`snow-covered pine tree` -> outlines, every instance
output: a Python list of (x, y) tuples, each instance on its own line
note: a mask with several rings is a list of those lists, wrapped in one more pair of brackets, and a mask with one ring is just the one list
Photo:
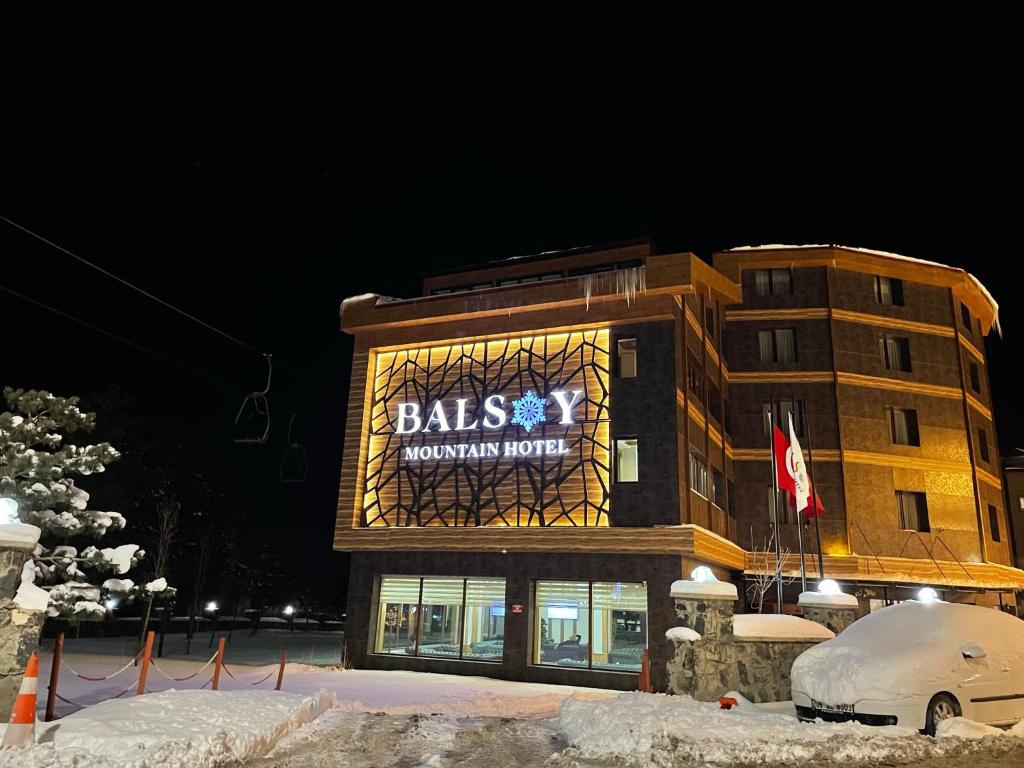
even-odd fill
[(96, 416), (78, 409), (78, 397), (59, 397), (45, 391), (7, 388), (2, 392), (10, 410), (0, 413), (0, 497), (11, 497), (18, 503), (21, 520), (42, 530), (33, 558), (25, 563), (17, 601), (27, 608), (46, 609), (49, 616), (63, 615), (80, 619), (103, 617), (106, 611), (103, 601), (110, 593), (129, 598), (163, 590), (167, 586), (163, 578), (140, 587), (124, 576), (145, 554), (135, 543), (99, 549), (96, 545), (108, 532), (125, 528), (125, 518), (119, 513), (89, 509), (89, 494), (77, 486), (74, 478), (101, 472), (120, 455), (109, 443), (80, 446), (65, 442), (65, 435), (92, 431)]

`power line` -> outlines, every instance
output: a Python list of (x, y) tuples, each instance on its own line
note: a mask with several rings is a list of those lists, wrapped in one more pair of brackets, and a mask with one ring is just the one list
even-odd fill
[(233, 390), (238, 390), (242, 388), (227, 383), (213, 375), (170, 357), (163, 355), (129, 339), (123, 337), (60, 310), (31, 297), (25, 295), (0, 284), (0, 290), (35, 306), (49, 311), (62, 317), (145, 353), (166, 362), (174, 364), (195, 374), (209, 379), (223, 387)]
[[(102, 267), (74, 253), (64, 247), (0, 214), (0, 220), (28, 236), (91, 268), (192, 321), (249, 351), (268, 358), (269, 354), (239, 339), (168, 302)], [(339, 394), (332, 388), (303, 372), (283, 362), (279, 359), (274, 360), (279, 366), (333, 394)]]

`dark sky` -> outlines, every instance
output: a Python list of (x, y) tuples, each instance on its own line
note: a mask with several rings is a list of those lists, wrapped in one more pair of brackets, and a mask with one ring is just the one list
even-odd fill
[[(838, 243), (890, 250), (968, 268), (987, 284), (1003, 307), (1004, 340), (988, 341), (1002, 449), (1024, 444), (1024, 416), (1013, 405), (1016, 343), (1024, 329), (1017, 262), (1022, 201), (1021, 15), (1010, 11), (969, 18), (923, 19), (879, 14), (825, 20), (810, 30), (787, 19), (678, 23), (667, 40), (626, 33), (606, 41), (571, 37), (498, 43), (476, 38), (470, 47), (421, 35), (415, 47), (391, 37), (371, 41), (349, 24), (330, 45), (325, 19), (290, 19), (309, 34), (208, 39), (202, 23), (160, 45), (140, 35), (64, 48), (54, 43), (21, 58), (2, 95), (0, 212), (315, 379), (275, 368), (272, 443), (261, 449), (231, 443), (231, 423), (244, 391), (263, 385), (261, 358), (0, 225), (0, 283), (201, 371), (197, 373), (108, 339), (0, 292), (6, 322), (0, 340), (0, 383), (84, 395), (117, 383), (143, 436), (186, 445), (185, 459), (234, 487), (255, 535), (282, 541), (311, 580), (344, 579), (346, 558), (330, 553), (351, 344), (338, 330), (339, 300), (361, 292), (413, 295), (423, 270), (545, 250), (650, 236), (662, 250), (691, 250), (706, 258), (713, 249), (760, 242)], [(304, 485), (281, 486), (276, 476), (288, 415), (298, 412), (312, 468)], [(16, 25), (0, 21), (5, 43), (21, 36)]]

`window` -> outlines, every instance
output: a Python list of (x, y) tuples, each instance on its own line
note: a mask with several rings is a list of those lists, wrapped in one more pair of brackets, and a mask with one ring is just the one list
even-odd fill
[(1001, 537), (999, 523), (998, 512), (997, 508), (989, 503), (988, 508), (989, 521), (991, 537), (993, 542), (1001, 542)]
[(977, 364), (973, 362), (969, 362), (969, 371), (970, 385), (972, 390), (977, 393), (981, 394), (980, 376), (980, 372)]
[(909, 339), (904, 337), (882, 336), (880, 340), (880, 345), (883, 365), (888, 370), (911, 372), (911, 365)]
[(627, 339), (618, 339), (617, 347), (618, 376), (621, 378), (632, 378), (637, 376), (637, 351), (635, 338), (629, 338)]
[[(793, 499), (787, 491), (778, 488), (776, 498), (776, 508), (779, 524), (794, 524), (798, 522), (798, 517)], [(775, 490), (772, 486), (768, 486), (768, 515), (770, 520), (772, 515), (772, 495)]]
[(721, 409), (722, 403), (720, 389), (714, 384), (709, 382), (708, 389), (708, 397), (707, 404), (709, 413), (717, 420), (721, 420)]
[(647, 588), (646, 583), (550, 581), (536, 581), (534, 620), (534, 664), (629, 672), (639, 672), (644, 651), (647, 647)]
[(705, 326), (709, 335), (714, 337), (715, 333), (715, 311), (714, 307), (707, 307), (705, 310)]
[(764, 330), (758, 331), (759, 358), (761, 362), (796, 362), (795, 335), (795, 330), (791, 328), (782, 328), (780, 329)]
[(711, 477), (711, 493), (710, 497), (715, 506), (721, 509), (725, 509), (725, 481), (722, 472), (716, 468), (712, 468)]
[(615, 455), (616, 459), (615, 470), (615, 476), (616, 482), (638, 482), (638, 438), (625, 438), (615, 440)]
[[(798, 437), (803, 437), (803, 425), (804, 421), (803, 402), (799, 400), (775, 400), (774, 409), (774, 422), (788, 439), (789, 435), (789, 420), (792, 416), (794, 430)], [(762, 408), (763, 433), (765, 437), (771, 436), (771, 421), (769, 417), (769, 410), (772, 404), (768, 401), (763, 401)]]
[(503, 655), (505, 604), (505, 579), (493, 578), (383, 576), (380, 583), (374, 652), (425, 657), (501, 662)]
[(990, 459), (989, 446), (987, 438), (987, 433), (985, 429), (978, 429), (978, 443), (979, 453), (981, 460), (987, 463)]
[(965, 303), (961, 302), (960, 306), (963, 325), (966, 330), (971, 331), (972, 329), (971, 318), (971, 314), (969, 309)]
[(876, 276), (875, 281), (875, 293), (877, 302), (884, 305), (900, 306), (904, 306), (902, 280), (895, 278), (880, 276)]
[(696, 358), (693, 354), (688, 353), (687, 370), (687, 375), (689, 390), (693, 394), (702, 402), (706, 402), (705, 397), (705, 379), (703, 367), (698, 362)]
[(782, 295), (790, 295), (792, 291), (792, 274), (790, 269), (755, 269), (755, 288), (757, 296)]
[(913, 409), (890, 408), (890, 415), (891, 439), (893, 444), (916, 446), (920, 446), (917, 412)]
[(707, 469), (705, 460), (703, 455), (691, 446), (689, 456), (690, 488), (704, 498), (708, 498), (707, 487)]
[(926, 499), (925, 494), (920, 492), (896, 491), (899, 514), (899, 525), (902, 530), (925, 532), (930, 532)]

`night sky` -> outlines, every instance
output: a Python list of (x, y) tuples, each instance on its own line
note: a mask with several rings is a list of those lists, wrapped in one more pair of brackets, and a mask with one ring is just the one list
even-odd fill
[[(1, 291), (0, 384), (81, 395), (90, 409), (116, 384), (133, 444), (158, 441), (178, 446), (178, 459), (225, 482), (244, 511), (249, 541), (283, 541), (288, 566), (313, 584), (344, 585), (347, 557), (330, 552), (352, 344), (339, 330), (338, 302), (360, 292), (414, 296), (422, 271), (528, 253), (650, 236), (661, 251), (690, 250), (707, 259), (713, 249), (756, 243), (838, 243), (893, 251), (967, 268), (987, 285), (1001, 304), (1004, 340), (988, 339), (1001, 450), (1024, 446), (1024, 412), (1015, 406), (1014, 353), (1024, 329), (1018, 263), (1022, 202), (1021, 15), (949, 18), (926, 30), (917, 18), (882, 15), (828, 22), (821, 30), (681, 26), (674, 42), (629, 35), (614, 44), (578, 39), (541, 43), (406, 46), (396, 40), (356, 50), (351, 27), (332, 47), (299, 37), (263, 47), (262, 38), (208, 59), (184, 37), (165, 48), (141, 39), (95, 56), (49, 50), (7, 83), (3, 101), (0, 213), (278, 359), (271, 394), (273, 432), (267, 447), (236, 446), (231, 424), (244, 392), (263, 387), (261, 358), (0, 223), (0, 284), (148, 348), (144, 353)], [(304, 485), (281, 485), (277, 476), (290, 414), (301, 413), (297, 435), (309, 453), (310, 473)]]

